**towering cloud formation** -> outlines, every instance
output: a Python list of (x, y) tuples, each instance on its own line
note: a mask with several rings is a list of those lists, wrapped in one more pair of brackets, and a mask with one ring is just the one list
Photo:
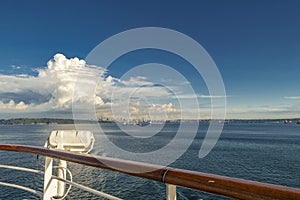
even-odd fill
[(77, 77), (82, 76), (88, 73), (92, 74), (96, 73), (103, 76), (104, 70), (100, 68), (89, 67), (84, 60), (80, 60), (77, 58), (67, 59), (63, 54), (56, 54), (53, 59), (47, 63), (47, 68), (38, 70), (38, 74), (36, 77), (32, 76), (9, 76), (1, 75), (0, 86), (0, 104), (2, 112), (27, 111), (48, 111), (70, 109), (72, 102), (73, 90)]
[[(7, 113), (14, 117), (18, 116), (12, 114), (27, 113), (41, 113), (41, 112), (50, 114), (57, 113), (71, 113), (73, 101), (88, 102), (93, 103), (97, 110), (97, 115), (104, 117), (112, 117), (111, 106), (114, 106), (115, 110), (122, 116), (122, 113), (129, 113), (123, 110), (125, 102), (123, 100), (124, 95), (133, 94), (134, 97), (130, 103), (130, 111), (133, 116), (138, 116), (142, 117), (149, 114), (148, 108), (152, 108), (152, 110), (164, 110), (169, 113), (178, 113), (171, 103), (166, 101), (170, 94), (162, 87), (157, 87), (145, 77), (132, 77), (128, 80), (121, 80), (108, 75), (105, 69), (97, 66), (90, 66), (83, 60), (76, 58), (67, 59), (63, 54), (56, 54), (53, 59), (48, 62), (46, 68), (38, 69), (38, 76), (21, 75), (23, 76), (0, 75), (0, 108), (2, 114)], [(90, 82), (97, 80), (97, 86), (94, 90), (94, 95), (87, 97), (81, 94), (90, 88)], [(153, 98), (162, 96), (166, 98), (163, 102), (158, 102), (154, 104), (150, 102), (141, 102), (141, 100), (149, 97)], [(81, 86), (79, 91), (74, 90), (76, 84)], [(113, 96), (114, 100), (112, 101), (111, 91), (115, 91)], [(141, 86), (137, 92), (136, 88)]]

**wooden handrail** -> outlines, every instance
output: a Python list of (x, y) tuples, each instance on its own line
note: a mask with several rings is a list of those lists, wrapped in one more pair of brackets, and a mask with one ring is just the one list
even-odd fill
[(227, 197), (239, 199), (270, 199), (300, 200), (300, 189), (252, 181), (204, 173), (167, 167), (156, 165), (119, 159), (97, 156), (82, 154), (77, 154), (64, 151), (52, 150), (40, 147), (17, 145), (0, 145), (0, 150), (19, 152), (35, 154), (59, 159), (94, 167), (113, 171), (148, 179), (192, 189)]

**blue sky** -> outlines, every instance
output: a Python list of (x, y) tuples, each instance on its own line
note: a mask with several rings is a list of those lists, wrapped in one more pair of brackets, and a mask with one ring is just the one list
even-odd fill
[[(1, 27), (0, 36), (0, 66), (1, 82), (0, 101), (4, 104), (9, 104), (9, 98), (13, 99), (15, 106), (22, 101), (19, 96), (5, 90), (7, 81), (17, 76), (38, 76), (38, 69), (47, 69), (47, 63), (56, 53), (61, 53), (68, 58), (78, 57), (83, 60), (93, 48), (108, 37), (129, 29), (141, 27), (162, 27), (172, 29), (183, 33), (194, 39), (203, 46), (213, 59), (218, 67), (223, 79), (228, 97), (227, 118), (271, 118), (300, 117), (300, 81), (298, 77), (300, 73), (300, 2), (295, 0), (281, 1), (237, 1), (231, 0), (223, 1), (92, 1), (2, 1), (0, 8), (0, 23)], [(167, 56), (160, 56), (156, 53), (139, 53), (137, 58), (129, 55), (127, 59), (116, 62), (118, 66), (122, 66), (126, 71), (130, 66), (147, 62), (149, 56), (155, 57), (155, 61), (162, 62), (176, 67), (176, 63), (187, 64), (170, 57), (165, 62)], [(188, 70), (185, 72), (198, 93), (207, 95), (205, 88), (193, 76), (193, 71)], [(7, 107), (3, 106), (0, 117), (14, 116)], [(111, 68), (108, 74), (117, 78), (122, 75), (119, 70)], [(34, 90), (30, 98), (46, 98), (42, 94)]]

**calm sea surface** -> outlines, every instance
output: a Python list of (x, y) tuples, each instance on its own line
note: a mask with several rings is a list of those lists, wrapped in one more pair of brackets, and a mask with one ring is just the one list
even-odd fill
[[(300, 188), (300, 125), (272, 124), (265, 124), (229, 124), (225, 125), (222, 135), (214, 149), (203, 159), (198, 158), (199, 149), (201, 145), (207, 128), (207, 124), (201, 124), (198, 131), (197, 135), (192, 144), (184, 154), (170, 166), (174, 167), (246, 179)], [(74, 164), (69, 164), (69, 168), (72, 172), (74, 181), (125, 199), (165, 199), (165, 185), (157, 182), (151, 181)], [(176, 133), (177, 126), (169, 124), (162, 131), (151, 138), (145, 139), (136, 139), (121, 132), (115, 124), (105, 124), (101, 126), (108, 138), (116, 145), (128, 151), (149, 152), (156, 150), (169, 143)], [(7, 126), (0, 126), (0, 143), (43, 146), (47, 138), (52, 130), (58, 130), (73, 129), (73, 125), (9, 125)], [(0, 169), (0, 181), (5, 182), (17, 183), (32, 188), (42, 190), (42, 176), (34, 174), (20, 172), (4, 169)], [(41, 169), (40, 164), (43, 160), (42, 156), (38, 159), (33, 155), (9, 152), (0, 152), (0, 164), (20, 166)], [(0, 186), (0, 199), (39, 199), (29, 193), (14, 189)], [(224, 199), (210, 195), (181, 188), (178, 188), (178, 199)], [(104, 136), (96, 131), (94, 134), (96, 140), (95, 147), (92, 153), (103, 156), (114, 156), (114, 152), (105, 152), (101, 146), (101, 137)], [(98, 199), (100, 198), (73, 188), (72, 189), (67, 199)], [(149, 163), (155, 163), (155, 160), (149, 160)], [(179, 150), (182, 147), (178, 145)], [(158, 160), (163, 158), (155, 158)]]

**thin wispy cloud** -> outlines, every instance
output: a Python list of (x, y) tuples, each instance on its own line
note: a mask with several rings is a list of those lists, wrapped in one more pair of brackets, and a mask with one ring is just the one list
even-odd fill
[(287, 96), (283, 97), (286, 99), (290, 99), (295, 100), (300, 99), (300, 96)]
[(211, 95), (195, 94), (179, 94), (181, 95), (176, 95), (176, 98), (181, 99), (191, 99), (196, 98), (205, 99), (220, 98), (226, 98), (230, 96), (217, 96)]
[(22, 68), (21, 66), (11, 65), (10, 68), (14, 70), (18, 70)]
[(150, 81), (148, 81), (146, 77), (140, 76), (136, 76), (138, 77), (131, 77), (128, 81), (122, 80), (119, 82), (126, 86), (152, 86), (155, 84)]
[(199, 98), (207, 98), (205, 99), (209, 98), (207, 99), (216, 98), (226, 98), (230, 96), (223, 96), (209, 95), (198, 95)]
[(266, 105), (257, 105), (257, 107), (253, 107), (233, 108), (228, 108), (227, 111), (227, 117), (233, 119), (251, 119), (262, 118), (260, 119), (266, 118), (270, 119), (271, 118), (299, 118), (300, 108), (300, 104), (294, 103), (296, 104), (286, 104), (270, 106)]

